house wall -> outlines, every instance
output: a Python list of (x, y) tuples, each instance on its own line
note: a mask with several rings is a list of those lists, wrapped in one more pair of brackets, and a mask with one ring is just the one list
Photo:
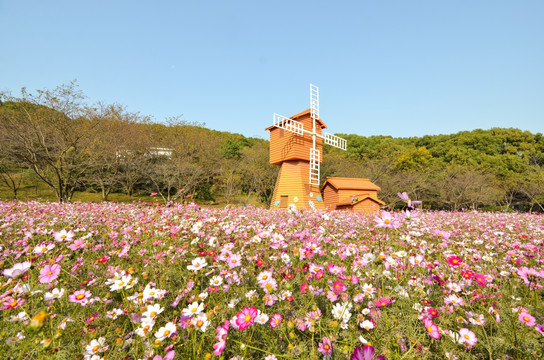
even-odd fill
[(380, 210), (379, 204), (378, 204), (370, 199), (366, 199), (354, 205), (352, 210), (358, 212), (360, 212), (368, 214), (372, 213), (376, 213)]
[[(298, 160), (289, 160), (282, 163), (273, 194), (270, 208), (273, 209), (293, 203), (300, 209), (310, 209), (308, 201), (312, 200), (316, 209), (324, 209), (323, 201), (320, 202), (316, 200), (316, 196), (320, 194), (319, 186), (309, 185), (309, 162)], [(276, 201), (280, 201), (280, 206), (273, 206)], [(298, 198), (298, 202), (293, 201), (296, 196)], [(309, 193), (313, 193), (313, 197), (310, 197)], [(285, 197), (281, 196), (287, 196), (287, 201), (285, 201)]]
[(329, 183), (327, 183), (323, 189), (323, 196), (324, 204), (327, 209), (332, 210), (336, 209), (336, 205), (339, 201), (339, 198), (337, 190)]
[(346, 199), (350, 198), (355, 195), (362, 195), (366, 194), (371, 197), (377, 199), (377, 191), (360, 190), (348, 189), (342, 189), (338, 190), (338, 201), (342, 201)]
[[(276, 127), (271, 129), (270, 130), (270, 163), (279, 165), (282, 162), (288, 160), (304, 160), (309, 162), (310, 158), (310, 150), (313, 145), (312, 137), (307, 134), (303, 135), (299, 135), (287, 130)], [(312, 122), (309, 115), (306, 117), (302, 117), (299, 119), (303, 124), (305, 130), (312, 131)], [(322, 140), (318, 136), (316, 139), (316, 149), (322, 152)], [(321, 127), (316, 123), (317, 134), (321, 134), (322, 132)], [(321, 152), (321, 162), (323, 157)]]

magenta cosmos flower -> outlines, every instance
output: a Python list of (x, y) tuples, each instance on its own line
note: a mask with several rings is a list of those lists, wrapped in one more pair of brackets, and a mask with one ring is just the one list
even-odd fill
[(391, 299), (389, 298), (381, 297), (381, 298), (374, 301), (374, 305), (378, 307), (384, 307), (390, 304), (391, 303)]
[(328, 337), (323, 337), (323, 342), (320, 342), (319, 344), (318, 351), (322, 353), (324, 356), (329, 355), (332, 353), (332, 345), (330, 339), (326, 338)]
[[(375, 354), (375, 350), (372, 346), (366, 345), (361, 350), (360, 346), (356, 346), (353, 353), (350, 358), (350, 360), (373, 360), (374, 355)], [(385, 356), (381, 355), (377, 357), (374, 360), (385, 360)]]
[(281, 314), (275, 313), (270, 320), (270, 324), (272, 328), (274, 328), (278, 326), (282, 321), (283, 318)]
[(239, 330), (243, 330), (248, 327), (254, 323), (254, 319), (257, 317), (258, 313), (257, 309), (255, 307), (251, 306), (250, 308), (246, 307), (244, 307), (242, 311), (238, 314), (236, 320), (236, 324), (239, 328)]
[(69, 301), (74, 303), (78, 303), (83, 306), (85, 306), (88, 302), (92, 294), (91, 292), (87, 290), (82, 289), (74, 292), (73, 294), (69, 295)]
[(458, 266), (462, 264), (463, 262), (463, 260), (458, 256), (451, 256), (447, 258), (448, 263), (452, 266)]
[(47, 265), (43, 268), (40, 271), (39, 279), (40, 283), (49, 283), (56, 279), (59, 275), (60, 274), (61, 266), (57, 264), (52, 264), (54, 265)]

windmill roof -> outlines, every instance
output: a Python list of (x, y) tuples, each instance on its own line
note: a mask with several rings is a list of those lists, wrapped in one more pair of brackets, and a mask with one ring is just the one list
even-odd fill
[[(292, 119), (298, 121), (300, 121), (298, 119), (303, 117), (308, 116), (311, 114), (311, 109), (307, 109), (290, 117), (290, 119)], [(324, 122), (320, 119), (318, 118), (316, 122), (321, 128), (322, 129), (327, 128), (327, 127)], [(270, 130), (276, 126), (273, 125), (268, 127), (264, 130), (266, 131)]]
[(382, 189), (373, 183), (369, 179), (359, 178), (332, 177), (328, 177), (322, 187), (323, 190), (327, 183), (331, 184), (334, 188), (339, 189), (362, 190), (372, 190), (379, 191)]
[(337, 203), (336, 206), (344, 206), (355, 205), (367, 199), (369, 199), (379, 204), (384, 205), (386, 204), (382, 201), (378, 199), (372, 197), (368, 195), (355, 195), (356, 201), (352, 201), (352, 197), (350, 197)]

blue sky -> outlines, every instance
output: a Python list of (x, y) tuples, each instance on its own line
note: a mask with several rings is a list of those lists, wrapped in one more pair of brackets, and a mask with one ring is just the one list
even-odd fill
[(170, 116), (182, 115), (186, 121), (204, 123), (208, 128), (266, 138), (265, 128), (271, 124), (274, 111), (287, 117), (309, 108), (309, 83), (320, 87), (320, 114), (331, 132), (365, 135), (419, 136), (495, 127), (513, 127), (534, 132), (544, 131), (544, 0), (448, 0), (272, 1), (264, 0), (242, 1), (58, 1), (0, 0), (0, 90), (49, 89), (76, 79), (89, 101), (124, 104), (129, 111), (151, 116), (159, 122)]

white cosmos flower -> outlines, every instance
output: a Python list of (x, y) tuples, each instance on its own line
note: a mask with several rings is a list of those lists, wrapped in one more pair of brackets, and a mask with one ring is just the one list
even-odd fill
[(156, 333), (155, 332), (155, 336), (159, 341), (163, 341), (166, 338), (171, 337), (176, 331), (176, 327), (174, 323), (169, 321), (166, 325), (158, 329)]
[(199, 314), (203, 312), (204, 310), (204, 304), (201, 304), (197, 302), (193, 302), (193, 303), (188, 306), (188, 307), (183, 309), (182, 311), (182, 315), (185, 316), (194, 316)]
[(205, 332), (207, 327), (209, 324), (209, 322), (205, 313), (201, 313), (194, 317), (191, 321), (191, 322), (196, 328), (202, 332)]
[(374, 324), (370, 321), (368, 320), (364, 320), (360, 325), (360, 327), (367, 330), (368, 331), (374, 328)]
[(191, 265), (187, 266), (187, 269), (192, 271), (196, 272), (208, 265), (207, 264), (206, 260), (203, 258), (196, 258), (192, 260)]
[(163, 309), (160, 304), (155, 304), (153, 305), (149, 305), (148, 304), (147, 309), (142, 315), (142, 317), (145, 318), (155, 319), (156, 316), (164, 311), (164, 307)]
[(50, 292), (46, 292), (44, 295), (44, 300), (47, 301), (55, 299), (57, 299), (63, 296), (65, 291), (64, 288), (61, 288), (60, 291), (57, 287)]
[(258, 314), (256, 318), (255, 317), (255, 322), (261, 325), (263, 325), (267, 323), (269, 319), (269, 317), (267, 314), (259, 312), (261, 311), (259, 310), (258, 309)]

